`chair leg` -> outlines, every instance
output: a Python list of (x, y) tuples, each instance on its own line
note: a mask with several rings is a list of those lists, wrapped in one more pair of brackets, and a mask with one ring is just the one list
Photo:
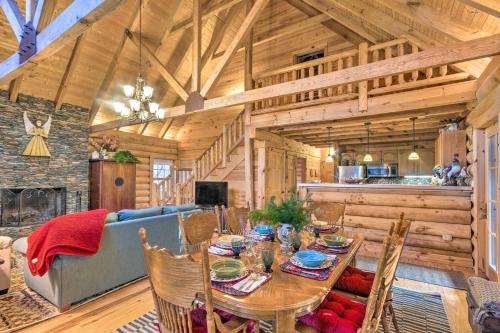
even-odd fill
[(384, 333), (390, 333), (389, 326), (387, 322), (387, 314), (384, 307), (382, 312), (382, 316), (381, 320)]
[(391, 301), (387, 306), (389, 310), (392, 321), (394, 327), (394, 331), (397, 333), (401, 333), (400, 332), (396, 317), (395, 312)]
[(259, 333), (260, 331), (260, 322), (257, 320), (255, 320), (254, 329), (253, 331), (256, 333)]

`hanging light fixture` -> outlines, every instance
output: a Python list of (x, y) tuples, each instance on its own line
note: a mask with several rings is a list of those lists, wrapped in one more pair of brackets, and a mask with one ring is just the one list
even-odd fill
[(415, 131), (415, 123), (416, 117), (410, 118), (411, 122), (412, 120), (413, 136), (413, 149), (408, 158), (410, 160), (419, 160), (419, 155), (416, 150)]
[(114, 103), (114, 107), (115, 111), (125, 118), (127, 118), (131, 121), (139, 120), (142, 122), (147, 122), (164, 118), (164, 110), (160, 109), (159, 104), (152, 101), (154, 90), (151, 86), (146, 85), (145, 80), (141, 73), (142, 69), (142, 0), (139, 0), (139, 63), (138, 74), (136, 80), (135, 87), (131, 85), (125, 85), (123, 88), (123, 92), (125, 96), (126, 103), (119, 101)]
[(328, 154), (325, 160), (326, 163), (333, 163), (334, 160), (335, 150), (332, 145), (331, 136), (331, 131), (332, 127), (330, 126), (326, 128), (328, 129), (328, 137), (329, 143)]
[(364, 157), (363, 160), (365, 162), (372, 162), (373, 160), (373, 159), (370, 153), (370, 129), (369, 131), (370, 122), (366, 122), (365, 125), (367, 129), (367, 152)]

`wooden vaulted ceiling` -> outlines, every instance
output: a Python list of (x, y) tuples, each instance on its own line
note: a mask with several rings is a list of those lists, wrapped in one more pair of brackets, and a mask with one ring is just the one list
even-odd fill
[[(483, 1), (459, 0), (271, 0), (254, 26), (254, 73), (292, 64), (294, 55), (322, 48), (329, 54), (356, 47), (361, 42), (377, 43), (401, 37), (405, 37), (423, 49), (500, 33), (500, 12), (497, 5), (485, 5)], [(95, 112), (94, 125), (117, 119), (110, 104), (121, 92), (121, 85), (134, 82), (138, 67), (138, 48), (124, 34), (124, 30), (138, 31), (138, 0), (128, 0), (92, 26), (78, 40), (70, 42), (62, 50), (26, 72), (18, 83), (20, 93), (87, 107)], [(143, 0), (143, 41), (158, 60), (145, 59), (143, 71), (149, 84), (155, 88), (155, 97), (164, 106), (173, 106), (185, 103), (160, 73), (162, 65), (183, 86), (189, 85), (191, 75), (192, 35), (192, 0)], [(207, 78), (236, 33), (245, 16), (244, 0), (205, 0), (202, 5), (204, 15), (202, 33), (202, 83)], [(326, 122), (307, 127), (273, 128), (274, 132), (318, 146), (323, 146), (327, 140), (326, 126), (333, 126), (333, 136), (348, 143), (357, 142), (362, 143), (365, 130), (360, 124), (368, 120), (372, 121), (372, 132), (376, 138), (399, 137), (408, 136), (410, 125), (407, 114), (396, 116), (381, 116), (331, 123)], [(199, 114), (192, 114), (155, 123), (124, 127), (119, 130), (158, 137), (184, 139), (183, 125), (190, 122), (203, 122), (206, 116)], [(453, 119), (465, 116), (465, 106), (458, 104), (450, 107), (416, 112), (419, 118), (416, 122), (418, 136), (425, 138), (433, 136), (446, 119)], [(243, 90), (243, 52), (237, 52), (231, 60), (222, 77), (207, 97), (226, 95)], [(17, 50), (17, 41), (5, 16), (0, 13), (0, 61), (4, 60)], [(457, 69), (478, 77), (487, 64), (487, 60), (476, 60), (457, 65)], [(212, 112), (226, 121), (240, 112), (241, 106)], [(52, 19), (70, 4), (72, 0), (53, 0)], [(25, 13), (25, 0), (16, 0), (21, 12)], [(2, 85), (0, 89), (8, 89), (9, 85)]]

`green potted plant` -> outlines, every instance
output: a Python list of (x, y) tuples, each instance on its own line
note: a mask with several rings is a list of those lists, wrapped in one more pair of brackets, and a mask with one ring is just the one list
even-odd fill
[(114, 153), (113, 158), (117, 163), (140, 163), (140, 160), (131, 152), (127, 150), (124, 150)]

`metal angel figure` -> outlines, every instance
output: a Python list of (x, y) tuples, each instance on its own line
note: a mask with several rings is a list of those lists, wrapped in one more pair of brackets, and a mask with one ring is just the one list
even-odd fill
[(50, 157), (51, 155), (45, 142), (43, 138), (48, 138), (49, 133), (52, 119), (50, 115), (48, 119), (42, 127), (42, 120), (36, 120), (35, 125), (28, 119), (26, 110), (23, 115), (24, 119), (25, 128), (28, 135), (32, 136), (32, 138), (22, 154), (22, 155), (27, 156), (39, 156)]

